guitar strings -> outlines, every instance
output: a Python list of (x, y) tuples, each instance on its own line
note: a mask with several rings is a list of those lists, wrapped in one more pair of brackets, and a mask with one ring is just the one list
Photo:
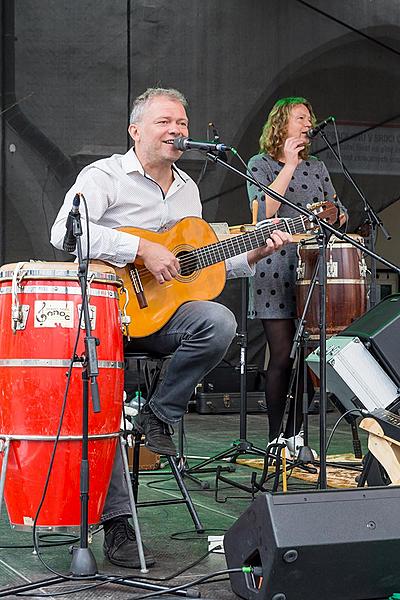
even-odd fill
[[(281, 221), (278, 223), (267, 224), (254, 231), (248, 233), (248, 235), (240, 235), (196, 249), (191, 252), (180, 260), (181, 267), (192, 267), (197, 258), (200, 262), (200, 267), (209, 266), (209, 261), (218, 262), (224, 259), (225, 251), (230, 250), (244, 252), (260, 246), (265, 243), (267, 239), (274, 230), (288, 231), (291, 233), (297, 233), (296, 224), (301, 225), (301, 232), (304, 228), (304, 218), (301, 216), (288, 221)], [(294, 231), (291, 231), (292, 224)]]
[[(203, 268), (224, 260), (226, 251), (232, 251), (238, 254), (262, 246), (270, 236), (274, 230), (279, 230), (291, 233), (299, 233), (298, 227), (301, 227), (300, 232), (304, 232), (304, 224), (305, 218), (301, 215), (292, 219), (282, 220), (277, 223), (269, 223), (243, 235), (238, 235), (231, 238), (191, 250), (185, 255), (178, 259), (182, 270), (193, 271), (199, 268)], [(144, 267), (138, 267), (137, 270), (141, 277), (153, 278), (153, 275)]]

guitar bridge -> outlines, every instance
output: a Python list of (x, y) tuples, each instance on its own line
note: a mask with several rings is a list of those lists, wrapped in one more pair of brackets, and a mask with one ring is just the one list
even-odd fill
[(133, 268), (129, 268), (129, 276), (132, 283), (133, 288), (135, 292), (140, 309), (145, 309), (148, 305), (144, 292), (144, 291), (138, 270), (134, 265)]

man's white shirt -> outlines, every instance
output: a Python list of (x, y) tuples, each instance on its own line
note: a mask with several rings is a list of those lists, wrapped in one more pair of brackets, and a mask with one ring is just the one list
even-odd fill
[[(173, 183), (165, 195), (160, 186), (146, 174), (133, 149), (130, 149), (125, 155), (115, 154), (108, 158), (99, 160), (84, 168), (79, 174), (73, 186), (67, 193), (63, 204), (52, 227), (51, 243), (61, 250), (66, 229), (66, 221), (76, 193), (82, 193), (88, 206), (89, 218), (90, 258), (103, 260), (121, 268), (135, 259), (139, 243), (139, 237), (117, 230), (118, 227), (137, 227), (147, 230), (158, 231), (168, 224), (189, 216), (202, 217), (202, 208), (198, 188), (195, 182), (183, 171), (173, 165)], [(253, 276), (255, 269), (248, 265), (246, 254), (242, 254), (226, 261), (227, 274), (228, 278)], [(83, 254), (87, 254), (86, 224), (84, 207), (82, 202), (80, 208), (83, 234), (82, 238)]]

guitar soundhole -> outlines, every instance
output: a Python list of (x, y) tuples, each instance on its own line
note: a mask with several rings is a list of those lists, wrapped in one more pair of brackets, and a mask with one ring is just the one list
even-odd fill
[(197, 257), (190, 251), (179, 251), (176, 255), (180, 262), (181, 270), (180, 275), (183, 277), (189, 277), (198, 270), (198, 266)]

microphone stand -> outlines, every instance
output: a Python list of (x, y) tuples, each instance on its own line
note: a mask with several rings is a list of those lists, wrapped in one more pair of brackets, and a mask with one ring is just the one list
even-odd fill
[[(318, 132), (326, 144), (339, 164), (345, 176), (351, 183), (361, 199), (364, 205), (364, 210), (366, 217), (365, 222), (370, 224), (371, 227), (369, 239), (369, 248), (375, 255), (376, 239), (376, 233), (379, 226), (387, 241), (391, 239), (391, 236), (385, 227), (383, 223), (367, 200), (364, 194), (345, 165), (322, 129)], [(377, 303), (376, 282), (376, 259), (371, 255), (371, 274), (370, 297), (370, 309)]]
[(254, 494), (254, 486), (250, 488), (233, 480), (227, 478), (221, 475), (222, 472), (230, 472), (235, 471), (233, 467), (225, 467), (219, 466), (215, 469), (211, 468), (207, 468), (211, 463), (229, 458), (231, 462), (235, 462), (238, 457), (242, 455), (265, 456), (265, 450), (257, 447), (247, 440), (247, 356), (248, 340), (247, 321), (248, 291), (247, 278), (243, 277), (241, 280), (241, 313), (240, 322), (236, 336), (238, 345), (240, 346), (240, 412), (239, 439), (234, 441), (229, 448), (193, 466), (186, 470), (186, 474), (190, 476), (194, 474), (216, 472), (216, 481), (215, 500), (221, 502), (218, 499), (218, 481), (222, 481), (250, 493)]
[(311, 223), (315, 223), (318, 227), (319, 232), (318, 239), (320, 260), (319, 265), (320, 305), (320, 338), (319, 342), (320, 350), (320, 468), (319, 487), (325, 490), (327, 486), (326, 463), (326, 424), (327, 402), (326, 377), (326, 285), (327, 281), (326, 264), (326, 245), (329, 234), (333, 234), (340, 239), (349, 243), (371, 257), (392, 269), (400, 275), (400, 268), (350, 237), (346, 234), (339, 231), (307, 209), (297, 205), (275, 191), (269, 188), (249, 175), (240, 171), (211, 152), (207, 152), (207, 158), (220, 165), (249, 182), (256, 185), (259, 189), (279, 202), (287, 205), (307, 218)]
[[(304, 441), (304, 445), (299, 452), (299, 460), (305, 463), (310, 463), (314, 462), (314, 457), (308, 443), (308, 408), (309, 404), (308, 400), (307, 377), (307, 365), (305, 361), (306, 357), (307, 343), (306, 318), (308, 310), (318, 278), (320, 257), (318, 257), (313, 272), (301, 316), (298, 320), (296, 329), (290, 354), (290, 358), (293, 360), (297, 357), (296, 367), (292, 372), (292, 376), (289, 385), (288, 397), (290, 396), (294, 381), (295, 372), (301, 368), (301, 356), (303, 352), (303, 386), (302, 409), (303, 419)], [(293, 430), (293, 435), (296, 433)]]
[[(100, 342), (97, 338), (91, 335), (91, 327), (87, 289), (87, 275), (89, 263), (82, 258), (82, 247), (81, 243), (82, 229), (79, 208), (73, 214), (69, 213), (73, 221), (73, 234), (76, 239), (76, 243), (78, 262), (78, 277), (81, 289), (82, 299), (82, 308), (86, 333), (84, 341), (85, 349), (85, 355), (81, 357), (74, 357), (74, 362), (82, 362), (82, 452), (80, 474), (81, 519), (80, 530), (80, 546), (71, 548), (72, 558), (70, 569), (70, 575), (62, 575), (9, 588), (0, 589), (0, 598), (22, 594), (33, 590), (60, 584), (69, 581), (96, 581), (112, 583), (123, 586), (135, 588), (141, 588), (155, 592), (168, 593), (170, 588), (142, 581), (109, 574), (98, 573), (96, 560), (88, 544), (89, 536), (88, 513), (89, 489), (89, 473), (88, 452), (89, 380), (90, 384), (93, 410), (96, 413), (100, 412), (100, 401), (97, 380), (99, 374), (96, 348)], [(175, 595), (191, 598), (199, 596), (189, 596), (185, 590), (174, 591)]]
[(85, 347), (85, 354), (77, 361), (82, 362), (82, 405), (83, 409), (82, 424), (82, 452), (80, 476), (81, 510), (80, 543), (80, 548), (72, 547), (72, 553), (71, 572), (72, 576), (91, 576), (97, 573), (97, 565), (91, 550), (88, 546), (88, 535), (89, 531), (88, 518), (89, 482), (88, 446), (89, 438), (88, 426), (89, 412), (89, 379), (90, 381), (93, 412), (97, 413), (101, 412), (97, 378), (99, 374), (96, 347), (100, 344), (100, 340), (92, 335), (87, 288), (88, 262), (83, 260), (81, 243), (82, 229), (79, 209), (73, 217), (73, 234), (76, 240), (78, 263), (78, 277), (80, 284), (82, 299), (82, 307), (85, 329), (84, 343)]

